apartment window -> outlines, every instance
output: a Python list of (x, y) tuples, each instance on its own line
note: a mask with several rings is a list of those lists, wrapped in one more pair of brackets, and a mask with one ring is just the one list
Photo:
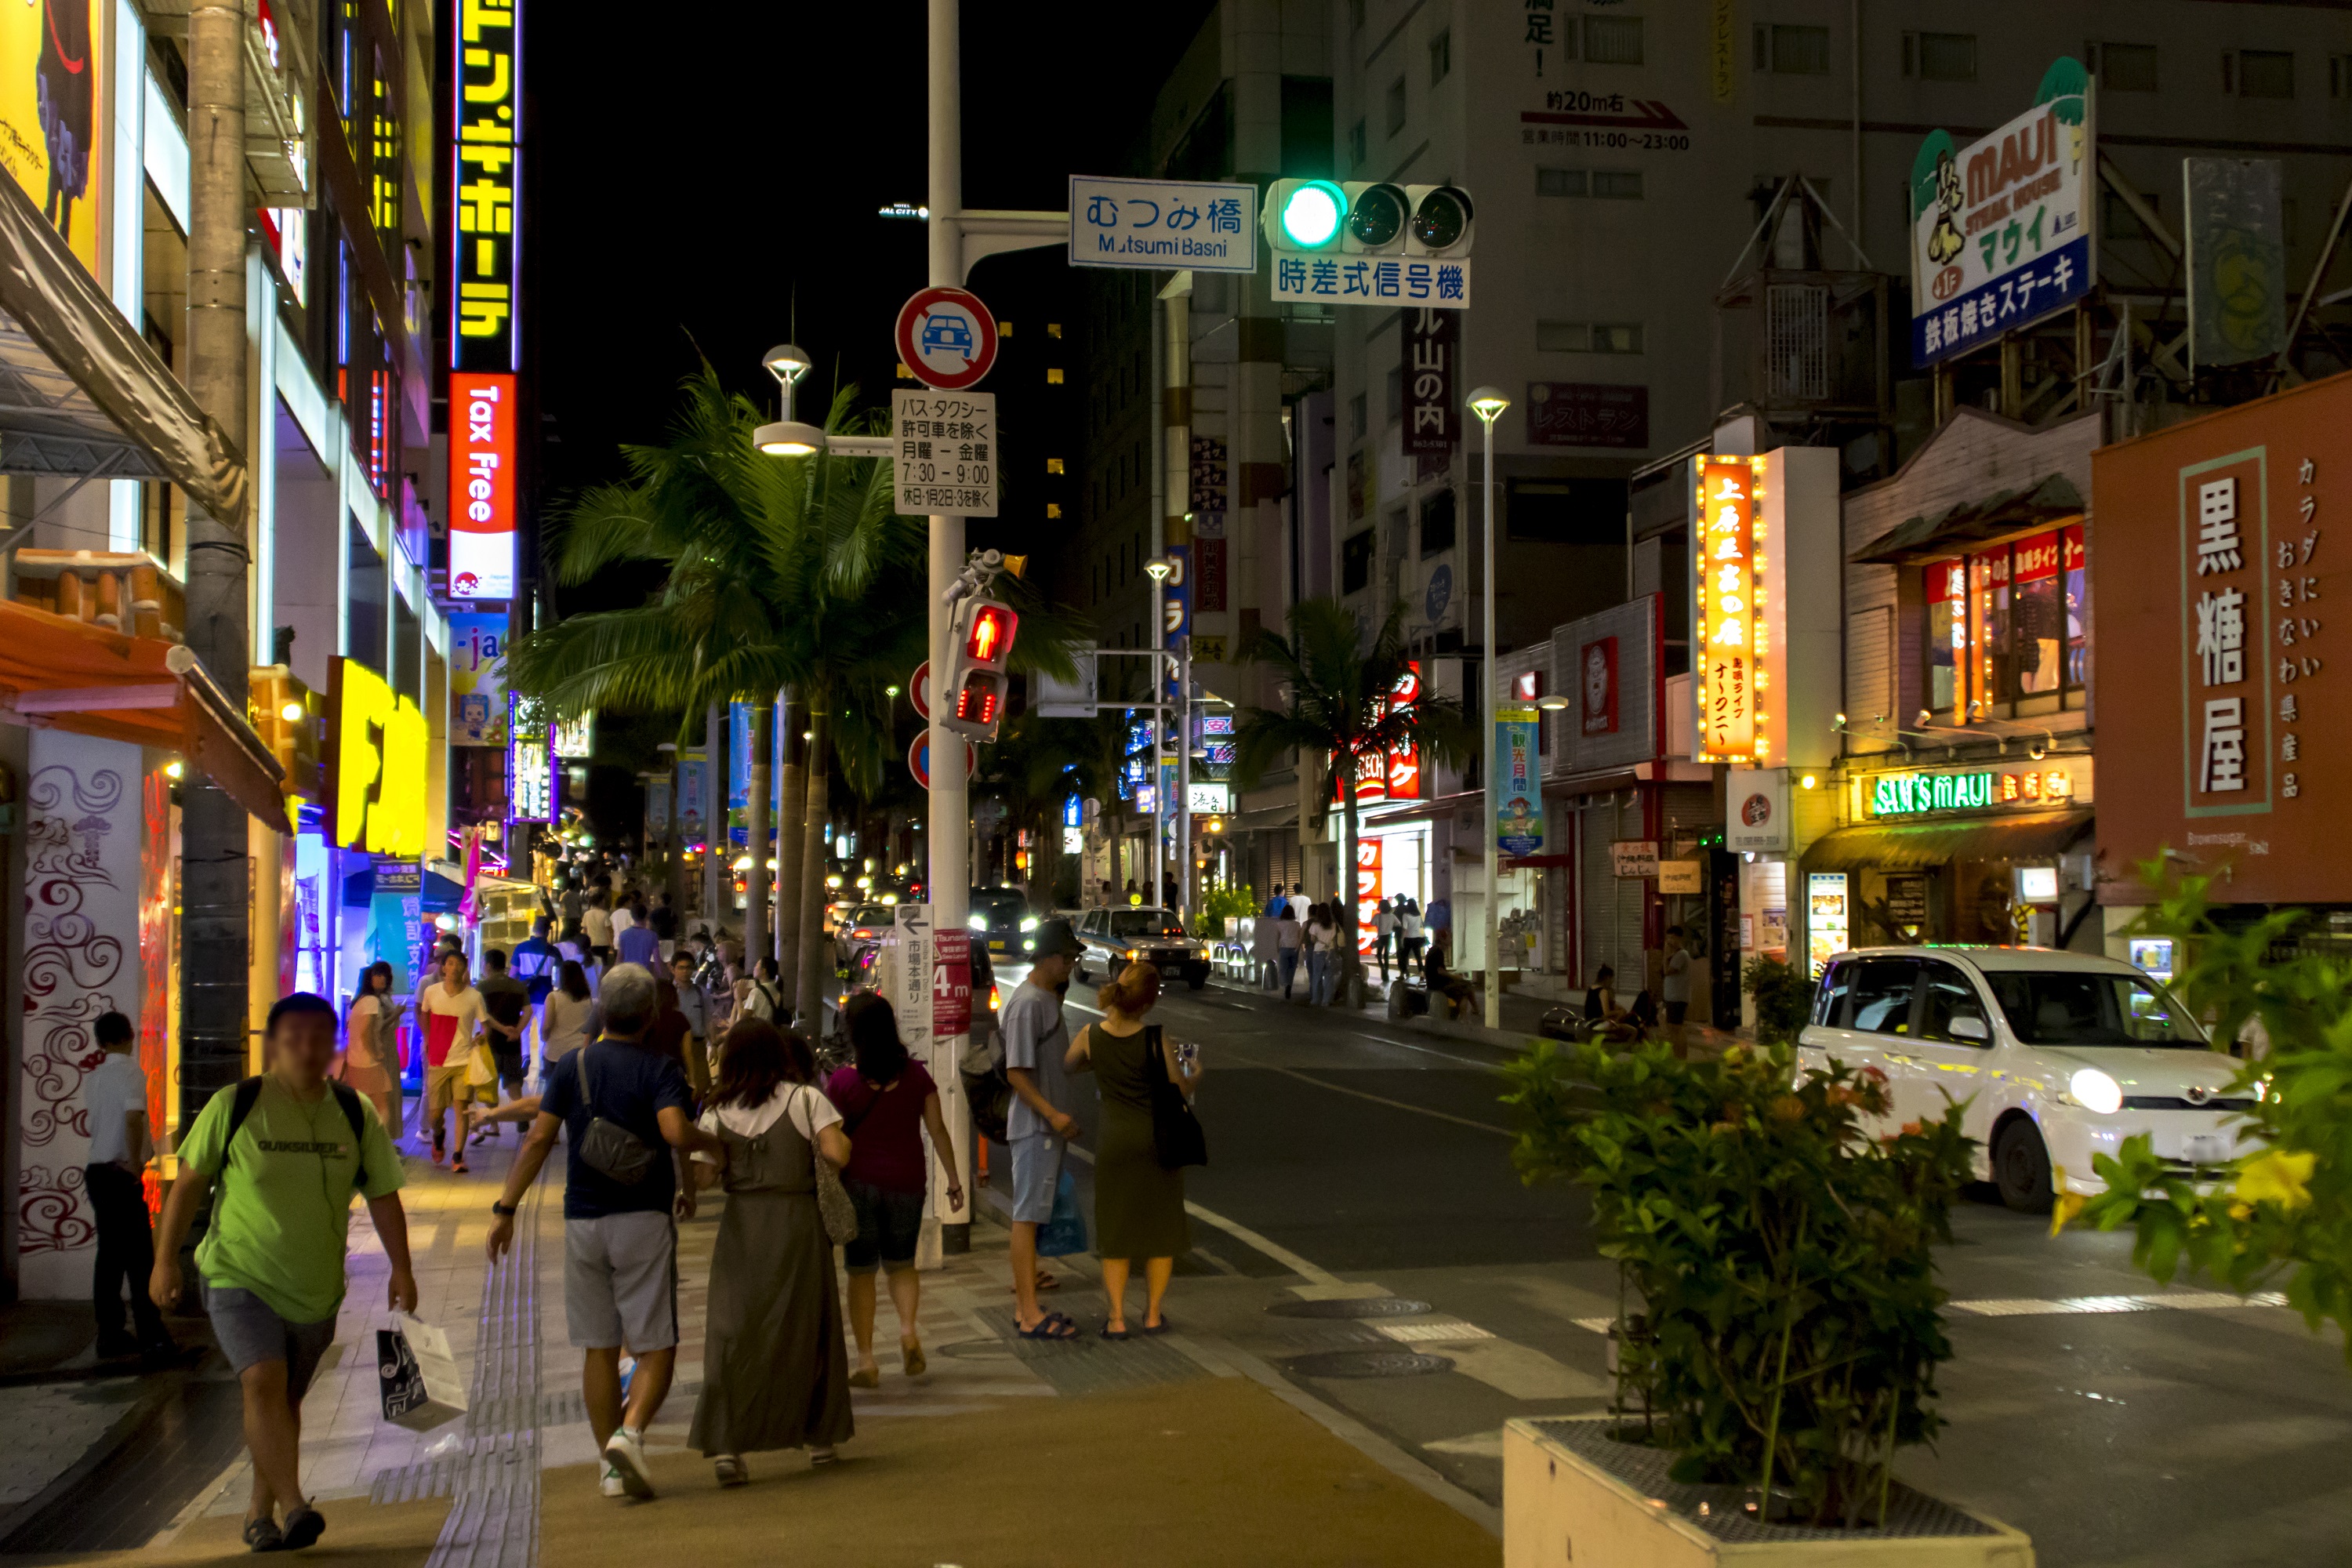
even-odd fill
[(1423, 558), (1452, 548), (1456, 542), (1457, 526), (1456, 495), (1449, 486), (1422, 503), (1420, 513), (1421, 532), (1420, 552)]
[(1546, 321), (1538, 321), (1537, 346), (1540, 352), (1639, 354), (1643, 352), (1643, 329), (1641, 323), (1580, 322)]
[(1828, 75), (1830, 70), (1831, 48), (1830, 30), (1825, 26), (1776, 25), (1757, 27), (1757, 68), (1778, 74)]
[(1048, 368), (1045, 373), (1045, 380), (1048, 384), (1063, 384), (1065, 381), (1065, 374), (1061, 368)]
[(1057, 520), (1063, 516), (1063, 510), (1061, 505), (1055, 502), (1047, 502), (1045, 508), (1045, 515), (1048, 520)]
[[(2108, 240), (2151, 240), (2156, 237), (2121, 194), (2111, 187), (2102, 187), (2102, 238)], [(2160, 217), (2161, 193), (2142, 193), (2141, 204), (2148, 212)]]
[(2106, 91), (2153, 92), (2158, 91), (2158, 47), (2150, 45), (2108, 42), (2098, 45), (2096, 52), (2100, 87)]
[(1643, 63), (1643, 18), (1631, 16), (1622, 17), (1587, 16), (1584, 20), (1584, 57), (1587, 63), (1636, 65)]
[(1537, 172), (1537, 195), (1548, 197), (1609, 199), (1640, 199), (1643, 195), (1643, 176), (1639, 171), (1591, 171), (1573, 169), (1538, 168)]
[(1450, 29), (1438, 33), (1429, 45), (1430, 80), (1433, 87), (1443, 81), (1451, 72), (1451, 50)]
[(1367, 127), (1364, 119), (1359, 118), (1352, 125), (1349, 132), (1349, 145), (1351, 168), (1360, 167), (1367, 161), (1368, 153), (1367, 141)]
[(1949, 723), (2004, 715), (2010, 704), (2081, 689), (2087, 673), (2087, 646), (2084, 627), (2086, 559), (2082, 528), (2074, 525), (1922, 568), (1926, 610), (1923, 705)]
[(1061, 323), (1049, 321), (1045, 329), (1047, 337), (1054, 339), (1060, 339), (1063, 335), (1063, 328)]
[(1367, 528), (1346, 539), (1342, 545), (1342, 592), (1347, 595), (1360, 592), (1369, 586), (1374, 551), (1374, 531)]
[(1591, 195), (1596, 199), (1641, 199), (1643, 194), (1642, 172), (1638, 171), (1596, 171), (1591, 173)]
[(1386, 128), (1389, 135), (1393, 136), (1404, 127), (1408, 113), (1407, 88), (1404, 77), (1399, 76), (1389, 87), (1386, 96)]
[(1403, 411), (1403, 379), (1402, 367), (1391, 367), (1386, 374), (1386, 418), (1390, 424), (1402, 422)]
[(1351, 397), (1349, 404), (1350, 437), (1356, 440), (1361, 440), (1368, 433), (1367, 395), (1360, 394)]
[(2291, 51), (2256, 50), (2248, 49), (2223, 54), (2223, 91), (2249, 98), (2290, 99), (2294, 97), (2294, 57)]
[(1972, 35), (1923, 32), (1903, 36), (1903, 75), (1930, 81), (1969, 82), (1977, 79), (1977, 38)]
[(1046, 458), (1046, 470), (1049, 475), (1062, 475), (1066, 473), (1065, 458), (1055, 457)]

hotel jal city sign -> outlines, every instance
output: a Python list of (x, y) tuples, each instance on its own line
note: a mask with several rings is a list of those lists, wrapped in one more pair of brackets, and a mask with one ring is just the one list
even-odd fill
[(326, 837), (335, 846), (406, 858), (417, 858), (425, 848), (427, 752), (430, 742), (427, 721), (413, 699), (396, 695), (376, 672), (347, 658), (336, 658), (331, 674), (331, 710), (325, 819)]
[(1693, 583), (1695, 646), (1702, 660), (1693, 683), (1699, 760), (1769, 765), (1784, 752), (1781, 725), (1776, 721), (1785, 626), (1780, 578), (1768, 507), (1772, 458), (1701, 456), (1695, 459)]

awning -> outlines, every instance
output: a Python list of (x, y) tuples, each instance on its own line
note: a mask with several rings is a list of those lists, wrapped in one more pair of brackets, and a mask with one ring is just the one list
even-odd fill
[(2002, 491), (1980, 500), (1961, 503), (1932, 517), (1913, 517), (1850, 558), (1855, 563), (1912, 564), (1948, 557), (1979, 542), (2079, 516), (2085, 510), (2083, 499), (2073, 484), (2063, 476), (2051, 475), (2029, 489)]
[(1965, 860), (2010, 861), (2044, 859), (2058, 856), (2091, 831), (2095, 815), (2092, 809), (2083, 808), (1958, 820), (1946, 820), (1895, 826), (1867, 825), (1837, 829), (1816, 841), (1801, 857), (1806, 870), (1917, 870)]
[(176, 751), (187, 764), (201, 771), (255, 817), (281, 834), (292, 834), (282, 795), (283, 771), (241, 713), (211, 679), (190, 649), (164, 639), (130, 636), (13, 602), (0, 601), (0, 701), (35, 721), (71, 731)]
[(242, 517), (247, 470), (244, 458), (177, 378), (110, 302), (59, 236), (13, 180), (0, 179), (0, 472), (169, 480), (215, 517)]

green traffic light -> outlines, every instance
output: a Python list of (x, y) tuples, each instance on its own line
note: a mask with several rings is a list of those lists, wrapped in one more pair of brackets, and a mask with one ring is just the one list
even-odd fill
[(1302, 247), (1316, 248), (1334, 242), (1347, 212), (1347, 196), (1338, 185), (1325, 181), (1312, 181), (1293, 188), (1281, 211), (1280, 221), (1286, 237)]

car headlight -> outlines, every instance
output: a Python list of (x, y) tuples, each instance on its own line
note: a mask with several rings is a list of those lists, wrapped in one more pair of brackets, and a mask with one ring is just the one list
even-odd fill
[(1124, 952), (1125, 959), (1130, 962), (1137, 961), (1139, 957), (1139, 950), (1130, 948)]
[(981, 913), (973, 913), (968, 917), (967, 924), (970, 929), (984, 932), (990, 928), (987, 917)]
[(1037, 917), (1031, 916), (1023, 918), (1019, 926), (1020, 931), (1025, 933), (1035, 931), (1039, 926), (1041, 922)]
[(2099, 1069), (2085, 1068), (2074, 1073), (2069, 1082), (2069, 1094), (2081, 1106), (2097, 1114), (2111, 1114), (2120, 1109), (2123, 1099), (2121, 1087), (2111, 1076)]

